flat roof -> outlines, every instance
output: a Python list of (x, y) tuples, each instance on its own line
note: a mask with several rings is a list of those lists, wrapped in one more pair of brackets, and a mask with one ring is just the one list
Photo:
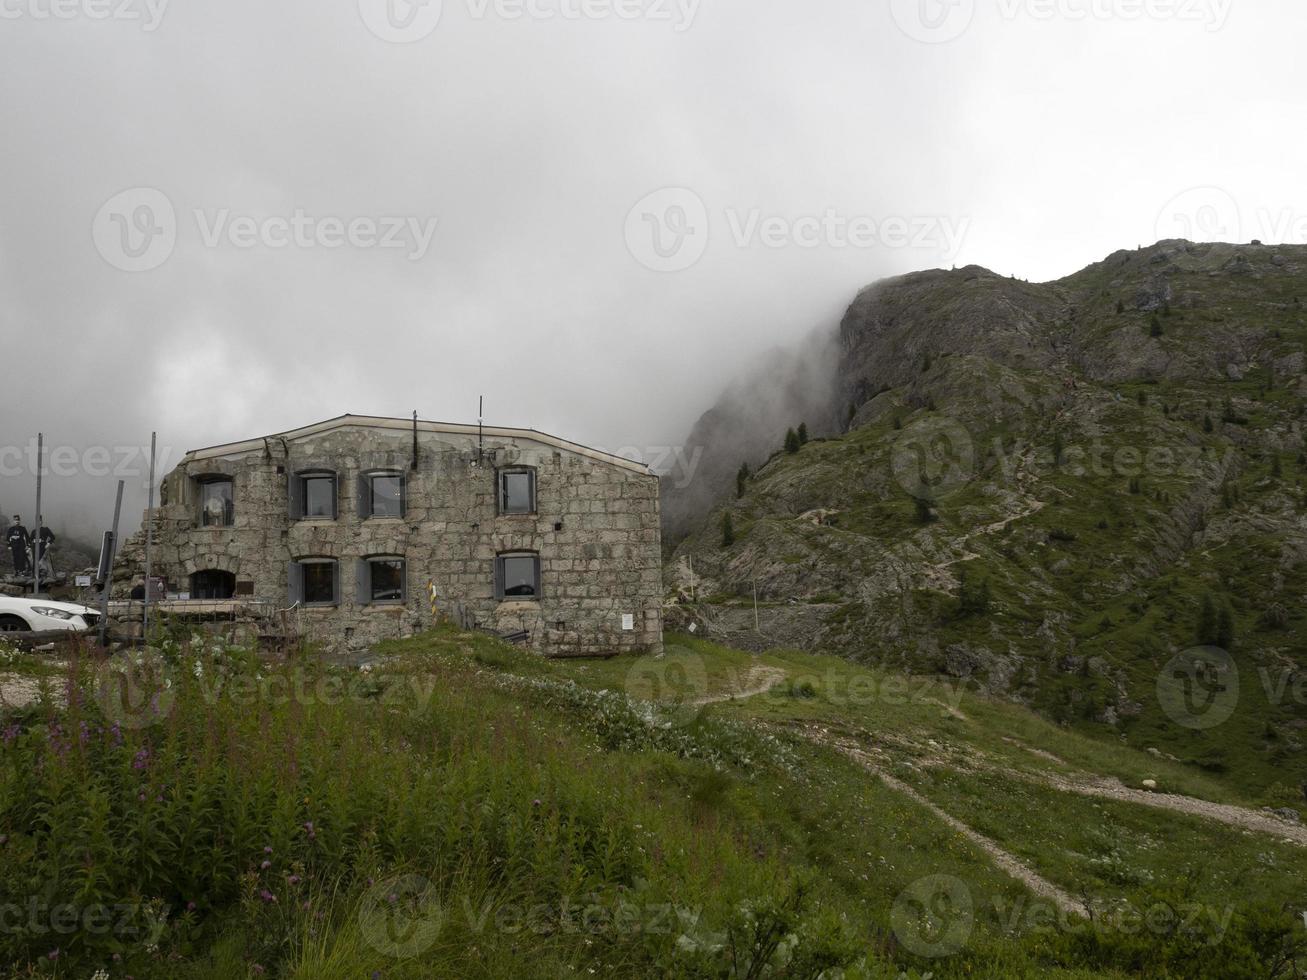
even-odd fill
[(265, 440), (292, 440), (321, 434), (343, 428), (357, 427), (411, 432), (415, 425), (419, 432), (472, 436), (483, 435), (490, 438), (525, 439), (648, 475), (654, 475), (646, 464), (531, 429), (507, 427), (470, 425), (419, 420), (347, 414), (296, 429), (246, 440), (189, 451), (181, 462), (193, 462), (264, 449)]

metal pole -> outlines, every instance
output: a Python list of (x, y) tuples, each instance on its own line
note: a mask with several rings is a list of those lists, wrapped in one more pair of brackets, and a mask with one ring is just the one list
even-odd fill
[(759, 615), (758, 611), (757, 596), (757, 588), (756, 579), (753, 580), (753, 601), (755, 620), (755, 630), (760, 633)]
[(693, 559), (692, 554), (687, 556), (689, 568), (691, 594), (692, 602), (697, 602), (695, 576), (693, 566)]
[(99, 632), (99, 645), (103, 650), (106, 646), (109, 598), (112, 585), (112, 576), (114, 560), (116, 553), (119, 524), (124, 487), (124, 481), (119, 480), (117, 486), (117, 490), (108, 563), (108, 572), (103, 587), (101, 599), (101, 614)]
[(41, 539), (41, 529), (43, 450), (43, 434), (38, 433), (36, 477), (36, 518), (33, 581), (33, 599), (40, 595), (40, 566), (42, 554)]
[(152, 540), (155, 482), (155, 461), (157, 433), (152, 433), (148, 491), (148, 501), (146, 515), (145, 560), (145, 590), (143, 604), (143, 624), (142, 639), (149, 638), (149, 611), (151, 595), (152, 567)]

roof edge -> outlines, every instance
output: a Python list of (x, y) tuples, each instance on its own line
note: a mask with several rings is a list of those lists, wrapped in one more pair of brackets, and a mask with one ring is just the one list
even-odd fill
[[(414, 419), (346, 414), (303, 427), (240, 441), (187, 451), (181, 463), (193, 462), (262, 449), (267, 440), (302, 438), (348, 427), (359, 427), (411, 431), (414, 426)], [(650, 476), (655, 475), (646, 464), (529, 428), (486, 426), (420, 420), (416, 422), (418, 431), (458, 435), (484, 435), (489, 437), (527, 439)]]

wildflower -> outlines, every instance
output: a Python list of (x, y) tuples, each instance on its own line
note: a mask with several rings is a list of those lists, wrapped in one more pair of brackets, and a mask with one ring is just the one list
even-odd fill
[(53, 961), (57, 960), (60, 954), (58, 947), (47, 954), (48, 958)]
[(270, 846), (265, 846), (263, 850), (265, 854), (272, 854), (274, 849)]
[(261, 899), (266, 903), (276, 903), (276, 896), (265, 888), (260, 893)]
[(189, 901), (186, 907), (188, 911), (193, 911), (198, 907), (194, 901)]
[(271, 866), (271, 861), (265, 860), (261, 863), (260, 868), (262, 870), (268, 870)]
[(298, 884), (301, 880), (299, 876), (292, 874), (287, 879), (289, 885), (294, 886)]

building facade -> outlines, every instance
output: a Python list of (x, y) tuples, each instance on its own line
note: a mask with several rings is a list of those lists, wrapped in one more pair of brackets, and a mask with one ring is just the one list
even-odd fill
[(411, 634), (431, 626), (434, 609), (467, 625), (504, 634), (524, 634), (529, 645), (552, 657), (659, 651), (662, 628), (661, 546), (658, 479), (644, 465), (531, 430), (470, 426), (384, 418), (345, 416), (294, 431), (190, 452), (162, 483), (154, 524), (153, 570), (174, 591), (196, 601), (247, 600), (294, 612), (301, 634), (336, 654), (358, 653), (381, 639)]

